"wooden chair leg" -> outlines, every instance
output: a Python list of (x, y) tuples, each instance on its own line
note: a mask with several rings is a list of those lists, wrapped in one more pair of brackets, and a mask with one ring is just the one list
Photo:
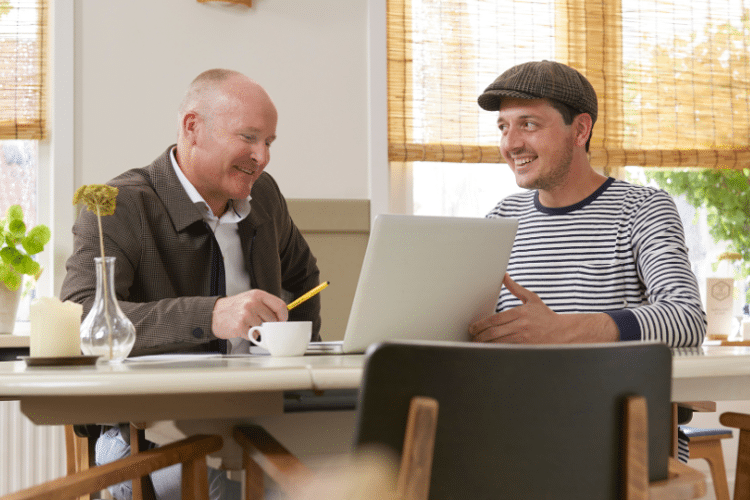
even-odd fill
[(670, 456), (677, 459), (678, 445), (678, 410), (679, 406), (678, 403), (672, 403), (671, 408), (672, 412), (671, 421), (672, 419), (671, 428), (672, 433), (671, 435), (670, 452)]
[[(67, 475), (71, 475), (77, 472), (89, 469), (90, 465), (90, 456), (89, 451), (90, 447), (88, 438), (77, 436), (73, 425), (64, 425), (66, 449), (66, 469)], [(91, 500), (91, 495), (87, 494), (77, 498), (77, 500)]]
[[(132, 500), (156, 500), (154, 488), (149, 475), (132, 480)], [(130, 433), (131, 455), (134, 455), (146, 449), (146, 443), (144, 425), (140, 424), (130, 423)]]
[(737, 467), (735, 481), (734, 499), (738, 500), (750, 498), (750, 415), (731, 412), (727, 412), (720, 415), (720, 424), (739, 429), (739, 437)]
[(245, 475), (244, 481), (245, 493), (245, 500), (262, 500), (264, 497), (264, 473), (260, 466), (246, 453), (243, 452), (243, 467)]
[(734, 499), (750, 498), (750, 430), (740, 430), (740, 444), (738, 448), (738, 460), (736, 478)]
[(209, 500), (202, 496), (201, 492), (208, 492), (207, 466), (205, 457), (202, 457), (197, 460), (193, 460), (182, 464), (182, 500)]
[(65, 425), (66, 459), (66, 466), (67, 476), (89, 468), (89, 454), (88, 439), (80, 437), (76, 434), (73, 425)]
[(719, 438), (702, 440), (691, 439), (690, 446), (690, 459), (703, 459), (708, 462), (713, 482), (715, 495), (717, 500), (730, 500), (726, 471), (723, 458), (723, 453), (721, 443)]

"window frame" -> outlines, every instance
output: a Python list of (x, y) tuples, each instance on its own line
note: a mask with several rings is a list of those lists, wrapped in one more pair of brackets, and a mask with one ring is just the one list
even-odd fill
[(49, 18), (50, 22), (49, 73), (51, 78), (49, 96), (49, 138), (39, 142), (38, 193), (38, 206), (39, 222), (48, 225), (52, 231), (52, 239), (42, 255), (42, 265), (47, 271), (42, 274), (37, 287), (38, 296), (58, 296), (65, 274), (65, 262), (73, 250), (73, 239), (71, 229), (75, 216), (72, 198), (76, 183), (75, 154), (75, 30), (75, 17), (74, 0), (56, 0), (50, 4)]

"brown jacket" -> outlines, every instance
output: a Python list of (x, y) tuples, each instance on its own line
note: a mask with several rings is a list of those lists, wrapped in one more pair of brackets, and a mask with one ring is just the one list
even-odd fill
[[(148, 167), (129, 170), (107, 183), (119, 188), (115, 214), (101, 218), (104, 235), (105, 256), (116, 256), (115, 288), (121, 309), (135, 325), (137, 338), (131, 355), (164, 352), (203, 350), (209, 341), (216, 339), (211, 330), (212, 311), (217, 297), (209, 297), (210, 263), (210, 237), (201, 215), (182, 187), (170, 163), (170, 148)], [(283, 289), (297, 297), (319, 284), (319, 273), (314, 256), (289, 215), (285, 200), (271, 176), (264, 172), (252, 188), (251, 214), (238, 224), (243, 252), (253, 287), (281, 297)], [(66, 264), (67, 274), (62, 286), (61, 299), (83, 304), (85, 317), (93, 303), (96, 289), (96, 277), (93, 258), (100, 256), (98, 227), (95, 213), (83, 209), (74, 225), (74, 252)], [(320, 298), (315, 296), (290, 312), (290, 320), (310, 320), (314, 322), (313, 339), (319, 339), (320, 319)]]

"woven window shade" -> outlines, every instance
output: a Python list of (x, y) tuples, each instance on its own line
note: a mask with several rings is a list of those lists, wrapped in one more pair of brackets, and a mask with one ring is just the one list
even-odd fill
[(47, 0), (0, 0), (0, 139), (44, 139), (47, 134), (46, 114), (47, 100), (46, 88), (48, 83), (47, 70)]
[(483, 112), (476, 103), (477, 96), (503, 71), (516, 64), (530, 60), (553, 59), (576, 67), (590, 79), (599, 96), (599, 117), (592, 133), (591, 164), (602, 169), (630, 166), (743, 168), (750, 164), (750, 0), (388, 0), (389, 157), (393, 161), (501, 162), (495, 113)]

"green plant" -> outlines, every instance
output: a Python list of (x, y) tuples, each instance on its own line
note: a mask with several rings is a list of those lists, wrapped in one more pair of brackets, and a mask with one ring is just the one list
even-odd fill
[(10, 0), (2, 0), (4, 1), (0, 1), (0, 17), (1, 17), (11, 11), (13, 8), (10, 4)]
[(43, 268), (30, 256), (40, 253), (51, 239), (51, 233), (48, 227), (42, 224), (35, 226), (27, 232), (25, 223), (23, 219), (23, 209), (18, 205), (12, 205), (8, 210), (5, 217), (0, 222), (0, 229), (2, 233), (2, 241), (0, 241), (0, 280), (9, 290), (14, 291), (19, 289), (23, 282), (23, 275), (28, 275), (37, 280)]

